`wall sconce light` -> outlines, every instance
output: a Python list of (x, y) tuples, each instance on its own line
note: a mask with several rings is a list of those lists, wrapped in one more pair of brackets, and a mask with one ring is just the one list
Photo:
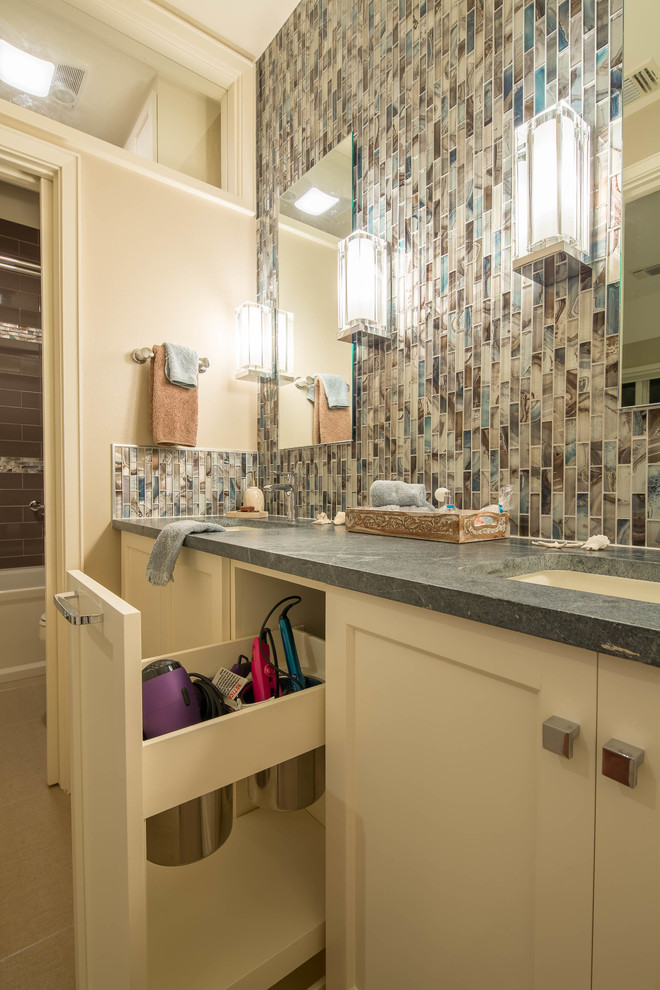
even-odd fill
[(295, 376), (293, 369), (293, 343), (294, 313), (277, 309), (275, 313), (277, 332), (277, 364), (278, 376), (280, 380), (293, 381)]
[(388, 276), (388, 246), (386, 241), (364, 231), (356, 231), (338, 243), (338, 308), (339, 324), (338, 339), (352, 341), (353, 334), (360, 330), (382, 337), (389, 337), (388, 322), (389, 281)]
[(272, 324), (270, 307), (252, 302), (244, 302), (235, 310), (236, 350), (236, 369), (235, 378), (254, 381), (273, 376), (272, 343)]
[(563, 100), (538, 115), (515, 131), (514, 207), (514, 245), (513, 268), (528, 277), (547, 282), (554, 280), (554, 265), (543, 265), (544, 260), (561, 253), (567, 256), (569, 274), (577, 274), (580, 264), (589, 264), (591, 232), (591, 185), (590, 126)]

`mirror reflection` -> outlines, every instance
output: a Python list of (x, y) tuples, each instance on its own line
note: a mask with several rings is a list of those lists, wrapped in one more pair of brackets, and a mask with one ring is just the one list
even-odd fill
[(316, 443), (351, 441), (352, 435), (352, 382), (353, 346), (338, 340), (337, 269), (337, 244), (353, 229), (353, 140), (351, 135), (339, 144), (280, 197), (278, 207), (278, 255), (279, 309), (293, 313), (293, 360), (287, 375), (278, 374), (279, 422), (279, 448), (306, 446)]
[(644, 0), (625, 0), (624, 11), (623, 148), (623, 227), (621, 345), (621, 406), (631, 406), (660, 403), (660, 4), (650, 4)]

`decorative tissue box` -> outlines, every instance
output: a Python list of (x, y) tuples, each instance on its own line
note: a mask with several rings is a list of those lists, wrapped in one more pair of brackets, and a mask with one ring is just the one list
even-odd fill
[(417, 512), (413, 509), (394, 509), (364, 508), (347, 508), (346, 513), (346, 531), (457, 543), (476, 542), (494, 539), (501, 539), (509, 536), (509, 514), (505, 512), (466, 510), (454, 510), (447, 512)]

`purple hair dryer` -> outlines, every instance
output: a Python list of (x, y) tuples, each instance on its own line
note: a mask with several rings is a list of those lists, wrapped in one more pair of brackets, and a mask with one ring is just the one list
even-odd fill
[(171, 659), (160, 659), (149, 664), (142, 670), (143, 736), (147, 739), (192, 725), (201, 721), (198, 693), (187, 672), (179, 662)]

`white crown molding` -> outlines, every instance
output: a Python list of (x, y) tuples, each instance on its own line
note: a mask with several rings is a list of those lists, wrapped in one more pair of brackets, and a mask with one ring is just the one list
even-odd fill
[(254, 68), (254, 61), (235, 51), (224, 43), (149, 0), (66, 0), (69, 5), (104, 22), (180, 63), (189, 69), (227, 89), (245, 72)]
[(647, 195), (660, 188), (660, 153), (648, 157), (629, 166), (623, 168), (623, 191), (624, 203), (628, 203)]

